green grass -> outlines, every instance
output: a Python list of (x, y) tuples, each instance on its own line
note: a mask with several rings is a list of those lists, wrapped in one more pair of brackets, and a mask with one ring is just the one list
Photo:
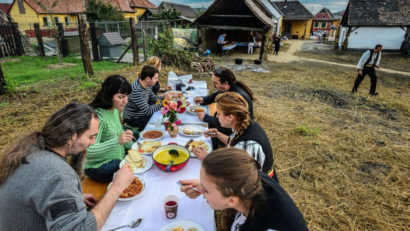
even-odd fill
[[(20, 60), (21, 61), (7, 62), (2, 63), (2, 68), (6, 81), (10, 82), (17, 86), (24, 84), (28, 84), (36, 82), (50, 82), (65, 78), (73, 78), (85, 75), (82, 62), (81, 58), (73, 57), (68, 57), (63, 59), (63, 63), (77, 64), (75, 66), (71, 66), (55, 69), (47, 69), (49, 65), (58, 63), (58, 57), (35, 57), (23, 56), (21, 57), (9, 57), (8, 59)], [(93, 66), (94, 74), (103, 71), (116, 70), (128, 66), (129, 64), (111, 62), (107, 61), (102, 61), (98, 62), (93, 62)]]

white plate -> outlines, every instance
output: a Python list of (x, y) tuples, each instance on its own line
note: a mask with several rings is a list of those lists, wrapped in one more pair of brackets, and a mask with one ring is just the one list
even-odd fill
[[(207, 142), (204, 143), (207, 144), (208, 148), (207, 152), (210, 153), (212, 150), (212, 145)], [(191, 151), (190, 152), (190, 156), (196, 158), (195, 154)]]
[[(144, 158), (145, 158), (146, 162), (145, 163), (144, 168), (136, 168), (135, 171), (133, 171), (135, 177), (135, 174), (139, 174), (147, 171), (152, 167), (153, 163), (153, 161), (151, 157), (145, 156), (141, 156)], [(124, 158), (120, 163), (119, 167), (121, 168), (125, 163), (126, 161)]]
[[(184, 125), (186, 126), (181, 126), (179, 130), (179, 133), (184, 136), (191, 137), (198, 137), (202, 136), (204, 131), (204, 127), (193, 125)], [(190, 128), (192, 130), (197, 130), (201, 132), (200, 134), (193, 134), (195, 135), (186, 134), (183, 132), (185, 128)]]
[(192, 114), (196, 115), (197, 113), (193, 111), (192, 110), (191, 112), (192, 108), (196, 107), (200, 107), (203, 108), (205, 113), (207, 113), (207, 108), (202, 106), (194, 106), (190, 105), (192, 106), (188, 106), (186, 111), (191, 114)]
[[(131, 148), (132, 150), (136, 150), (138, 151), (139, 149), (139, 147), (136, 141), (135, 144), (134, 142)], [(153, 153), (151, 152), (145, 152), (143, 153), (139, 152), (140, 154), (145, 155), (150, 155)], [(141, 143), (145, 141), (150, 141), (147, 139), (143, 139), (145, 140), (139, 143)], [(162, 143), (161, 141), (161, 145), (162, 147)]]
[[(139, 179), (143, 185), (143, 187), (140, 193), (136, 195), (134, 197), (124, 198), (120, 198), (119, 196), (118, 201), (128, 201), (133, 200), (139, 197), (145, 192), (146, 188), (146, 184), (145, 182), (141, 177), (135, 176), (135, 177)], [(111, 187), (112, 182), (108, 185), (107, 190)]]
[(184, 231), (188, 231), (189, 228), (194, 228), (198, 231), (205, 231), (205, 229), (203, 227), (196, 223), (191, 221), (183, 220), (179, 220), (172, 222), (166, 225), (159, 230), (162, 231), (170, 231), (173, 229), (180, 227), (184, 228)]
[[(143, 131), (140, 136), (141, 139), (148, 140), (158, 140), (162, 139), (165, 134), (165, 132), (159, 129), (150, 129)], [(158, 131), (162, 133), (162, 136), (159, 137), (154, 139), (150, 138), (152, 139), (144, 138), (143, 136), (146, 132), (150, 132), (148, 131)]]

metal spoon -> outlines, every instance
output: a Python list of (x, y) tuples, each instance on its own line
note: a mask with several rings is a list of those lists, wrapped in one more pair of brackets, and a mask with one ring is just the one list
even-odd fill
[(132, 222), (132, 223), (128, 225), (124, 225), (110, 230), (108, 231), (112, 231), (126, 227), (132, 228), (136, 228), (135, 227), (139, 226), (142, 221), (142, 219), (140, 218), (136, 220)]

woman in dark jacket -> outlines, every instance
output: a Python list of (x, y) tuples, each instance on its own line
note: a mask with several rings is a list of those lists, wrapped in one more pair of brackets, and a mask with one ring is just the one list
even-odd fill
[(304, 231), (308, 230), (304, 218), (290, 197), (282, 187), (275, 181), (264, 173), (259, 171), (260, 165), (243, 150), (235, 148), (222, 148), (208, 154), (203, 161), (199, 180), (180, 180), (182, 185), (180, 189), (190, 198), (195, 198), (202, 194), (209, 204), (211, 208), (223, 211), (222, 227), (218, 227), (224, 231), (260, 231), (275, 230), (284, 231)]

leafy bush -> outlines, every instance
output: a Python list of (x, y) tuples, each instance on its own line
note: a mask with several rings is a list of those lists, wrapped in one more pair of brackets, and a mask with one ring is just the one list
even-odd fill
[(159, 57), (165, 65), (169, 65), (182, 68), (190, 68), (193, 59), (193, 55), (187, 51), (174, 49), (174, 41), (173, 43), (174, 38), (172, 33), (170, 29), (166, 28), (163, 32), (158, 35), (158, 39), (156, 41), (154, 38), (149, 41), (149, 44), (153, 51), (153, 54)]

